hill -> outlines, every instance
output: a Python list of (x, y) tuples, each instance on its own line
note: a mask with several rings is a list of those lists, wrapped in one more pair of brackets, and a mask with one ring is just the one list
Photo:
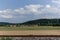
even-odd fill
[(4, 22), (0, 22), (0, 26), (12, 25), (33, 25), (44, 26), (60, 26), (60, 19), (36, 19), (38, 20), (33, 20), (22, 23), (12, 23)]
[(33, 25), (44, 26), (60, 26), (60, 19), (36, 19), (38, 20), (34, 20), (22, 23), (24, 25)]

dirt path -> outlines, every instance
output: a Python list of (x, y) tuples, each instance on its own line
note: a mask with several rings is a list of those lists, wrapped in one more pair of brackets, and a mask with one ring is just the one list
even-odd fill
[(0, 35), (60, 35), (60, 30), (22, 30), (20, 31), (0, 31)]

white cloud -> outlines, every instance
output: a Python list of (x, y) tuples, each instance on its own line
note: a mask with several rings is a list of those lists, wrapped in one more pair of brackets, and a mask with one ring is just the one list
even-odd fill
[(13, 16), (9, 15), (1, 15), (1, 17), (6, 18), (13, 18)]
[(37, 4), (35, 5), (27, 5), (23, 8), (15, 9), (15, 12), (22, 14), (31, 14), (32, 13), (36, 15), (37, 14), (41, 12), (38, 12), (41, 7), (44, 7), (41, 5)]
[(60, 0), (52, 0), (53, 4), (54, 3), (60, 4)]
[(60, 9), (55, 7), (48, 7), (50, 8), (45, 8), (41, 10), (43, 14), (44, 13), (49, 13), (56, 14), (56, 13), (60, 14)]
[(3, 11), (0, 11), (1, 14)]
[(60, 8), (60, 0), (52, 0), (52, 5), (58, 8)]
[(42, 8), (42, 5), (29, 5), (25, 6), (27, 10), (29, 10), (31, 12), (38, 12), (38, 10), (41, 6)]
[[(44, 5), (37, 4), (36, 5), (34, 4), (33, 6), (31, 3), (30, 5), (27, 5), (22, 8), (18, 8), (13, 10), (12, 9), (0, 10), (0, 17), (2, 17), (2, 18), (16, 18), (19, 17), (22, 18), (23, 17), (24, 18), (25, 17), (26, 18), (26, 16), (25, 15), (27, 15), (27, 14), (33, 14), (33, 17), (35, 17), (36, 16), (37, 17), (39, 15), (43, 14), (43, 15), (46, 14), (46, 16), (44, 18), (47, 16), (48, 16), (47, 14), (53, 13), (52, 14), (59, 14), (60, 15), (60, 9), (52, 6), (51, 5), (47, 4), (44, 6)], [(46, 14), (46, 13), (48, 13)]]
[(26, 12), (24, 8), (18, 8), (20, 9), (15, 9), (14, 11), (21, 14), (25, 14), (25, 12)]
[(7, 9), (5, 10), (0, 10), (0, 17), (5, 18), (13, 18), (13, 14), (12, 16), (13, 12), (11, 9)]
[(51, 6), (50, 5), (46, 5), (46, 8), (50, 8)]
[(36, 5), (29, 5), (25, 6), (28, 12), (33, 13), (35, 15), (37, 15), (41, 13), (40, 10), (41, 7), (42, 9), (43, 5), (38, 4)]
[[(40, 8), (43, 7), (42, 5), (38, 4), (34, 5), (36, 4), (32, 5), (31, 3), (31, 5), (27, 5), (22, 8), (18, 8), (13, 10), (12, 9), (0, 10), (0, 14), (1, 16), (0, 17), (5, 18), (12, 18), (17, 17), (21, 17), (21, 15), (24, 16), (22, 15), (29, 14), (34, 14), (35, 15), (40, 14)], [(16, 16), (16, 14), (18, 15), (20, 16)]]

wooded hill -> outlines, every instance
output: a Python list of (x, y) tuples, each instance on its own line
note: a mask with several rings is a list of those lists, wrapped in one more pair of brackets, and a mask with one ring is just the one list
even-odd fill
[(0, 22), (0, 26), (12, 25), (18, 25), (16, 26), (20, 25), (18, 26), (23, 25), (33, 25), (44, 26), (60, 26), (60, 19), (36, 19), (38, 20), (33, 20), (22, 23), (10, 23), (4, 22)]
[(34, 20), (22, 23), (22, 25), (33, 25), (44, 26), (60, 26), (60, 19), (37, 19), (39, 20)]

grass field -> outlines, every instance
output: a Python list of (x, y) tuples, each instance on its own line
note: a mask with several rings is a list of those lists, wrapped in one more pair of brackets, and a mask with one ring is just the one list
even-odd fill
[(24, 26), (26, 27), (0, 27), (0, 35), (60, 35), (60, 27), (56, 26), (55, 27), (49, 26), (42, 26), (36, 27), (38, 26), (32, 27)]
[(60, 27), (54, 26), (56, 27), (50, 26), (44, 26), (34, 27), (30, 27), (26, 26), (24, 27), (0, 27), (0, 30), (60, 30)]

